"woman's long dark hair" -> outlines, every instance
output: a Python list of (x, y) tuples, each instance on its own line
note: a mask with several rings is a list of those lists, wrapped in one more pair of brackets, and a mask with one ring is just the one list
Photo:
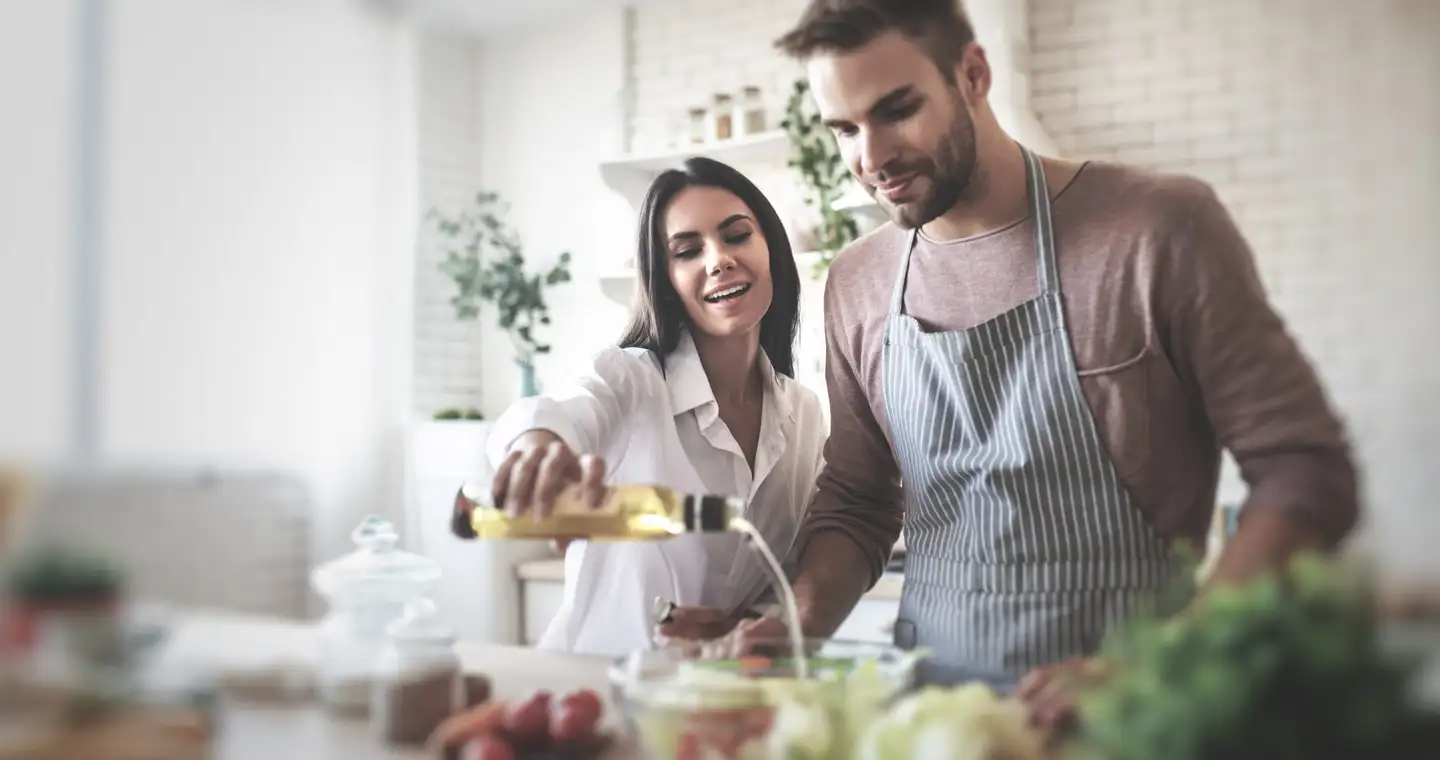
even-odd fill
[(665, 217), (671, 201), (683, 190), (690, 187), (712, 187), (731, 192), (749, 207), (768, 246), (773, 295), (771, 305), (761, 321), (759, 343), (776, 372), (794, 378), (794, 349), (799, 324), (800, 279), (789, 239), (780, 217), (765, 195), (743, 174), (723, 163), (699, 156), (686, 160), (682, 168), (663, 171), (651, 184), (640, 210), (636, 266), (639, 283), (630, 319), (619, 343), (621, 348), (640, 347), (655, 352), (663, 361), (676, 347), (688, 317), (669, 276), (669, 255)]

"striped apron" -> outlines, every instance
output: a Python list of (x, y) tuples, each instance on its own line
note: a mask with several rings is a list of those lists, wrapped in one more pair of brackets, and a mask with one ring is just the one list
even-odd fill
[(1038, 158), (1023, 148), (1038, 254), (1038, 297), (971, 329), (927, 334), (904, 310), (905, 284), (917, 233), (912, 233), (901, 262), (886, 323), (882, 365), (884, 401), (904, 484), (906, 568), (895, 638), (898, 647), (928, 649), (936, 660), (980, 677), (1014, 678), (1031, 669), (1071, 657), (1094, 654), (1107, 629), (1167, 588), (1172, 575), (1168, 548), (1144, 520), (1120, 480), (1098, 433), (1080, 385), (1063, 315), (1048, 191)]

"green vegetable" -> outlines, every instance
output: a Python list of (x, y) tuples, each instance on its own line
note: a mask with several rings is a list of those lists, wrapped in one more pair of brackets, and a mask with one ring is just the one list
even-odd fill
[(90, 602), (101, 602), (111, 600), (119, 594), (123, 585), (122, 573), (118, 567), (97, 555), (77, 548), (51, 544), (41, 547), (17, 561), (8, 578), (8, 590), (11, 597), (18, 601), (32, 604)]
[(1419, 663), (1384, 651), (1379, 640), (1368, 586), (1362, 578), (1312, 556), (1301, 556), (1283, 572), (1239, 587), (1215, 590), (1191, 614), (1168, 621), (1157, 618), (1140, 619), (1107, 641), (1104, 653), (1116, 668), (1112, 680), (1081, 699), (1077, 749), (1084, 756), (1109, 760), (1273, 760), (1324, 758), (1331, 760), (1385, 760), (1414, 757), (1416, 737), (1434, 717), (1425, 715), (1409, 698), (1410, 681)]

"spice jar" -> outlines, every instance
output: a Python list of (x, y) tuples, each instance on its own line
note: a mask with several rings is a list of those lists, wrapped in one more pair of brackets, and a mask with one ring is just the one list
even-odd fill
[(714, 96), (712, 121), (713, 127), (711, 138), (716, 141), (723, 141), (731, 139), (734, 135), (734, 117), (731, 104), (731, 97), (726, 94), (718, 94)]
[(755, 86), (746, 86), (743, 91), (743, 98), (736, 110), (742, 115), (738, 118), (744, 135), (753, 135), (765, 132), (766, 126), (764, 109), (760, 88)]
[(386, 627), (403, 615), (409, 602), (425, 595), (442, 572), (435, 561), (397, 549), (399, 537), (390, 521), (378, 516), (369, 516), (351, 534), (357, 550), (321, 566), (312, 573), (312, 585), (331, 607), (320, 624), (317, 684), (321, 703), (339, 714), (364, 715), (370, 705), (374, 662), (386, 643)]
[(704, 143), (707, 135), (706, 114), (706, 109), (702, 107), (695, 107), (688, 110), (689, 118), (689, 142), (693, 145), (698, 145)]
[(426, 597), (408, 603), (404, 615), (386, 628), (387, 642), (376, 663), (370, 711), (372, 726), (383, 742), (395, 745), (422, 744), (441, 722), (464, 707), (467, 701), (460, 660), (454, 650), (455, 634), (439, 614), (433, 601)]

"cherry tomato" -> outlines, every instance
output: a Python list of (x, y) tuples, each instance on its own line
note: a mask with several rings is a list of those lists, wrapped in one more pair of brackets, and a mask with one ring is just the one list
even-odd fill
[[(593, 728), (598, 724), (603, 712), (603, 706), (599, 697), (594, 691), (582, 690), (566, 695), (560, 702), (560, 710), (577, 713), (581, 717), (577, 719)], [(552, 720), (556, 717), (552, 715)]]
[(549, 712), (551, 693), (540, 690), (527, 699), (512, 706), (505, 717), (504, 729), (507, 735), (516, 743), (526, 743), (544, 739), (549, 725)]
[(462, 748), (460, 754), (460, 760), (515, 760), (515, 753), (513, 748), (502, 739), (493, 735), (486, 735), (470, 739)]

